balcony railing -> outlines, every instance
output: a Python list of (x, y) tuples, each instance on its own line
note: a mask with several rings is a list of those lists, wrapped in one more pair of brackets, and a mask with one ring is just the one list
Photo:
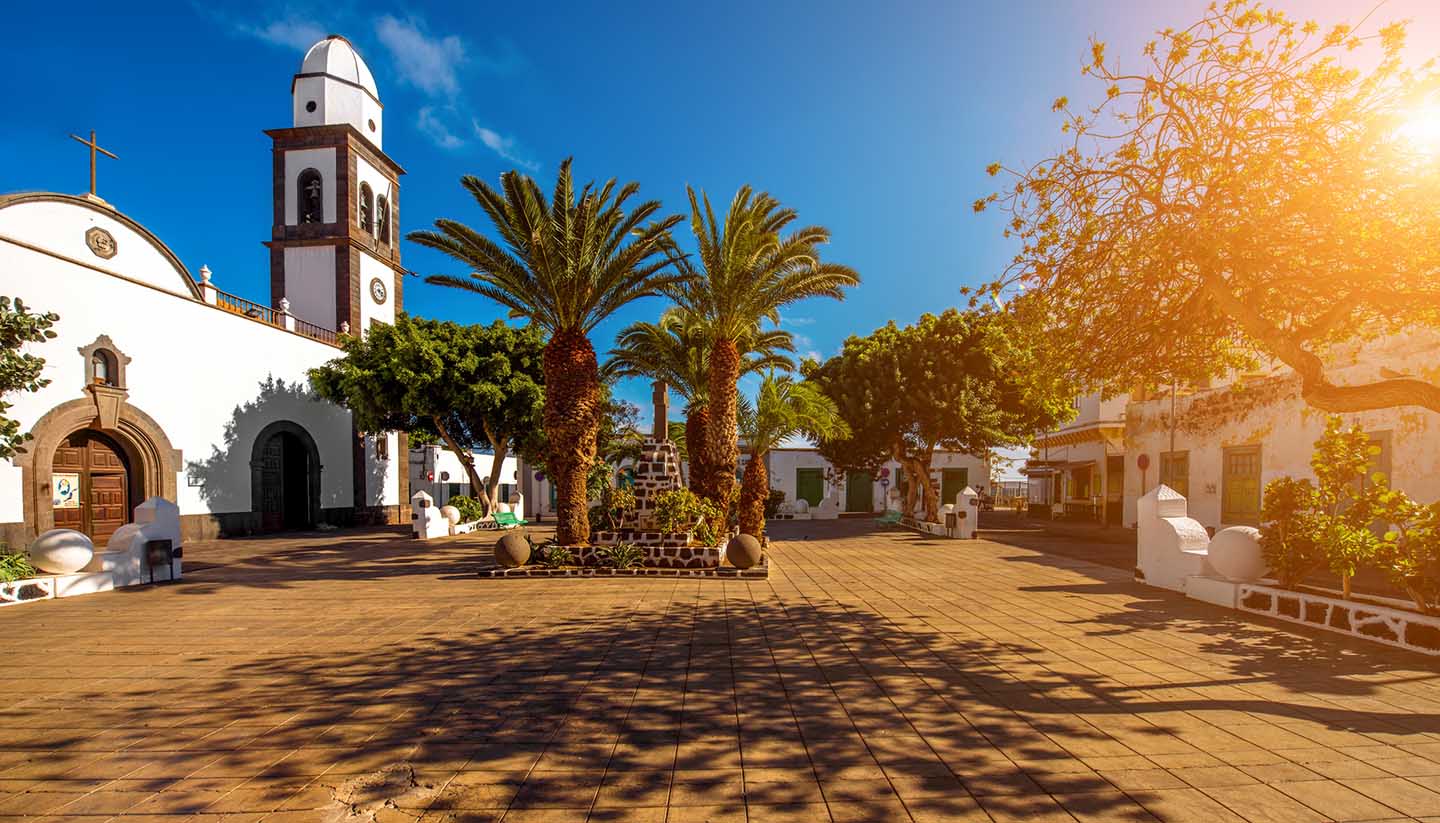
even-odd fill
[(220, 309), (247, 317), (272, 326), (293, 331), (298, 334), (334, 346), (338, 346), (338, 336), (336, 332), (267, 306), (221, 291), (206, 283), (207, 288), (213, 291), (214, 298), (213, 304)]

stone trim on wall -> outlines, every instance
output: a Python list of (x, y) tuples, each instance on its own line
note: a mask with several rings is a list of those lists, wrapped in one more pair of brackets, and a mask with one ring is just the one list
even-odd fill
[(1235, 605), (1239, 610), (1322, 629), (1433, 656), (1440, 656), (1440, 618), (1360, 600), (1347, 600), (1301, 591), (1291, 591), (1261, 584), (1242, 583), (1239, 587)]
[(89, 396), (61, 403), (41, 417), (30, 430), (32, 438), (26, 445), (26, 451), (14, 458), (13, 463), (22, 470), (24, 525), (19, 535), (26, 541), (54, 527), (52, 504), (52, 470), (55, 451), (61, 442), (75, 432), (84, 429), (93, 429), (109, 435), (121, 446), (130, 462), (131, 486), (141, 500), (156, 495), (172, 501), (177, 498), (177, 475), (183, 465), (183, 456), (180, 450), (173, 448), (168, 437), (156, 421), (143, 411), (122, 400), (115, 411), (115, 424), (110, 427), (100, 426), (96, 401)]

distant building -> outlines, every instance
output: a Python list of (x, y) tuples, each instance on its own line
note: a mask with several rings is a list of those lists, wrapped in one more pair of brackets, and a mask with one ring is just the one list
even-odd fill
[[(444, 506), (455, 496), (477, 497), (466, 471), (455, 453), (436, 444), (409, 449), (409, 473), (411, 494), (424, 490), (431, 495), (437, 506)], [(498, 500), (512, 506), (523, 505), (523, 497), (521, 493), (521, 462), (514, 456), (507, 456), (502, 463)], [(488, 479), (494, 464), (494, 455), (476, 451), (471, 454), (478, 473), (483, 480)]]
[[(898, 486), (904, 477), (902, 467), (894, 460), (885, 462), (875, 474), (855, 472), (838, 475), (831, 464), (814, 448), (779, 448), (770, 451), (765, 457), (771, 488), (783, 492), (788, 503), (803, 498), (814, 515), (835, 517), (843, 513), (877, 513), (904, 507)], [(989, 485), (990, 465), (988, 458), (958, 452), (938, 451), (932, 461), (931, 476), (939, 485), (942, 504), (954, 501), (956, 495), (967, 486), (978, 488)], [(917, 506), (923, 506), (923, 497), (917, 496)], [(741, 471), (748, 458), (742, 455)]]
[(1078, 397), (1074, 400), (1077, 415), (1071, 423), (1037, 437), (1031, 458), (1022, 470), (1028, 479), (1028, 511), (1035, 517), (1083, 519), (1111, 525), (1119, 525), (1123, 518), (1126, 465), (1125, 429), (1127, 394), (1106, 399), (1097, 393)]

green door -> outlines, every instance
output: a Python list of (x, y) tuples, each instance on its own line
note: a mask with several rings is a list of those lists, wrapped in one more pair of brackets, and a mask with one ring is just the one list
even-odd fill
[(811, 507), (819, 506), (823, 498), (823, 470), (819, 468), (798, 468), (796, 472), (796, 498), (806, 500)]
[(847, 473), (846, 512), (868, 512), (873, 511), (873, 481), (870, 473), (856, 472)]
[(941, 504), (954, 503), (958, 494), (968, 486), (968, 468), (961, 468), (957, 469), (944, 469), (942, 473)]
[(1224, 449), (1222, 472), (1222, 521), (1227, 524), (1259, 525), (1261, 494), (1261, 455), (1259, 447), (1240, 447)]

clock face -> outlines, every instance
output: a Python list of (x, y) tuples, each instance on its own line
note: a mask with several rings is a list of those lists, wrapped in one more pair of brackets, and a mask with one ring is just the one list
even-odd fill
[(377, 304), (384, 304), (387, 297), (387, 291), (384, 282), (378, 278), (373, 278), (369, 284), (371, 296)]

